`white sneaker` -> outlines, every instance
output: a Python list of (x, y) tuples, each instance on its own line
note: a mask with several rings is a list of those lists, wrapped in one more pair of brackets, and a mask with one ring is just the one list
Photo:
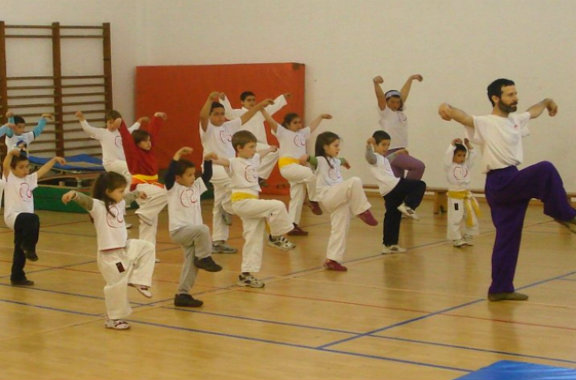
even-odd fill
[(473, 240), (473, 236), (471, 235), (464, 235), (464, 240), (466, 245), (471, 246), (475, 245), (474, 244)]
[(465, 240), (463, 239), (452, 240), (453, 244), (453, 246), (459, 248), (465, 246), (467, 244)]
[(152, 294), (149, 287), (148, 286), (132, 284), (128, 284), (128, 285), (136, 288), (141, 294), (147, 298), (151, 298), (152, 296)]
[(280, 236), (275, 238), (269, 237), (268, 242), (267, 242), (270, 246), (278, 248), (282, 250), (289, 250), (293, 249), (297, 246), (291, 242), (286, 238), (284, 236)]
[(407, 204), (403, 203), (401, 205), (396, 208), (402, 213), (402, 214), (415, 220), (419, 220), (419, 218), (414, 210), (406, 205)]
[(381, 253), (383, 254), (387, 254), (402, 253), (406, 252), (406, 249), (397, 245), (392, 245), (388, 246), (384, 245), (383, 244)]
[(134, 226), (130, 223), (126, 223), (126, 225), (125, 223), (126, 229), (130, 229)]
[(109, 329), (122, 330), (126, 330), (130, 328), (130, 325), (126, 321), (119, 319), (106, 319), (105, 323), (105, 327)]
[(245, 287), (259, 288), (263, 288), (265, 285), (262, 281), (258, 279), (251, 274), (243, 275), (245, 274), (240, 274), (239, 277), (239, 281), (238, 279), (237, 285)]

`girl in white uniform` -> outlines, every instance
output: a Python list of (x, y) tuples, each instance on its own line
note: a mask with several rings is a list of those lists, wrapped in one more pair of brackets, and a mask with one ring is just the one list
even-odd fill
[(316, 178), (313, 172), (306, 163), (308, 156), (306, 150), (306, 145), (311, 133), (315, 131), (318, 127), (323, 119), (330, 119), (333, 117), (328, 114), (323, 114), (314, 119), (311, 123), (309, 127), (303, 128), (302, 119), (295, 113), (289, 113), (285, 117), (281, 127), (270, 116), (264, 109), (262, 113), (279, 142), (279, 159), (278, 164), (281, 175), (290, 183), (290, 192), (289, 215), (294, 225), (294, 229), (288, 235), (305, 236), (309, 234), (299, 226), (301, 220), (302, 208), (306, 195), (306, 190), (308, 191), (309, 205), (313, 213), (320, 216), (322, 212), (315, 197)]
[(68, 192), (61, 197), (64, 204), (73, 201), (88, 211), (93, 221), (96, 230), (98, 251), (97, 258), (98, 267), (106, 283), (104, 290), (105, 302), (107, 311), (105, 327), (110, 329), (123, 330), (130, 328), (130, 324), (122, 319), (131, 314), (132, 310), (129, 303), (127, 292), (127, 286), (133, 286), (143, 295), (148, 298), (152, 297), (150, 289), (155, 262), (155, 248), (153, 244), (147, 241), (136, 239), (128, 239), (122, 210), (125, 206), (125, 202), (131, 202), (140, 196), (146, 196), (136, 191), (124, 194), (127, 183), (124, 177), (114, 172), (107, 172), (98, 177), (94, 185), (92, 198), (75, 191)]
[(462, 139), (454, 139), (447, 149), (445, 155), (444, 162), (444, 166), (449, 184), (448, 192), (447, 239), (451, 240), (454, 247), (461, 247), (467, 245), (473, 245), (473, 236), (478, 234), (478, 221), (479, 207), (476, 199), (474, 198), (469, 189), (471, 180), (471, 168), (476, 155), (471, 144), (466, 137), (463, 144)]
[[(242, 254), (241, 272), (237, 285), (258, 288), (264, 287), (265, 283), (255, 277), (252, 273), (260, 271), (261, 267), (266, 222), (270, 228), (269, 245), (288, 251), (296, 246), (282, 236), (292, 230), (293, 226), (288, 216), (285, 204), (281, 201), (277, 200), (259, 199), (260, 187), (258, 181), (258, 169), (260, 162), (260, 154), (256, 153), (257, 139), (251, 132), (243, 130), (235, 133), (232, 139), (232, 144), (237, 153), (237, 157), (229, 159), (216, 159), (212, 162), (228, 167), (231, 179), (231, 200), (233, 212), (242, 219), (244, 244)], [(265, 150), (260, 153), (266, 155), (269, 150)]]
[(348, 271), (341, 263), (344, 257), (351, 215), (356, 215), (368, 225), (374, 226), (378, 224), (369, 210), (371, 206), (366, 197), (361, 180), (357, 177), (352, 177), (344, 181), (340, 170), (340, 166), (350, 167), (347, 161), (338, 157), (340, 150), (340, 138), (334, 132), (324, 132), (317, 136), (315, 147), (316, 157), (311, 157), (310, 162), (316, 166), (316, 193), (322, 207), (330, 213), (331, 225), (331, 231), (327, 248), (327, 257), (324, 265), (327, 270)]

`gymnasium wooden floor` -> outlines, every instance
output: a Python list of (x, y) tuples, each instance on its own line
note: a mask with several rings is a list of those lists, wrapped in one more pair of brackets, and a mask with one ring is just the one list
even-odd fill
[[(487, 206), (482, 203), (481, 233), (473, 247), (458, 250), (445, 241), (445, 216), (433, 216), (429, 199), (419, 208), (420, 221), (402, 221), (401, 244), (411, 249), (406, 254), (380, 255), (381, 227), (368, 227), (356, 219), (352, 221), (346, 261), (348, 273), (337, 273), (321, 270), (329, 229), (328, 216), (316, 217), (306, 210), (302, 224), (311, 236), (293, 239), (299, 246), (289, 254), (266, 246), (261, 277), (267, 281), (264, 290), (235, 287), (241, 255), (217, 255), (215, 259), (225, 270), (215, 274), (202, 272), (192, 293), (206, 303), (201, 309), (175, 308), (172, 303), (182, 260), (180, 248), (168, 239), (166, 212), (160, 216), (158, 255), (162, 262), (156, 265), (152, 300), (144, 298), (131, 288), (130, 293), (135, 309), (129, 319), (133, 329), (126, 331), (106, 330), (103, 325), (103, 281), (95, 263), (95, 232), (86, 215), (39, 211), (42, 224), (37, 263), (27, 263), (28, 277), (37, 283), (33, 288), (10, 287), (9, 276), (12, 253), (12, 233), (4, 227), (0, 234), (0, 379), (431, 379), (456, 379), (502, 359), (576, 369), (576, 237), (544, 215), (539, 204), (529, 207), (515, 285), (531, 296), (529, 302), (486, 302), (485, 295), (490, 278), (490, 256), (494, 233)], [(236, 248), (242, 245), (240, 221), (235, 218), (230, 241)], [(383, 214), (382, 200), (370, 197), (374, 212), (380, 220)], [(204, 202), (205, 222), (211, 223), (210, 202)], [(136, 225), (129, 235), (137, 237), (136, 218), (132, 215), (127, 219)]]

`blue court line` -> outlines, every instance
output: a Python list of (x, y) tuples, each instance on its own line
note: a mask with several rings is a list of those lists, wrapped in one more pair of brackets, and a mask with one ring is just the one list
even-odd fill
[(523, 358), (537, 359), (571, 364), (576, 364), (576, 361), (572, 360), (555, 358), (533, 355), (516, 353), (512, 352), (494, 350), (478, 348), (466, 346), (457, 345), (442, 343), (427, 341), (410, 339), (397, 337), (382, 336), (376, 335), (372, 335), (371, 337), (375, 338), (413, 343), (436, 346), (459, 349), (471, 351), (480, 352), (499, 354)]
[[(57, 294), (66, 295), (85, 298), (101, 300), (104, 301), (104, 297), (100, 296), (95, 296), (77, 293), (67, 292), (48, 289), (44, 289), (36, 287), (15, 287), (9, 284), (0, 283), (0, 286), (4, 286), (4, 287), (24, 289), (34, 291), (44, 292), (53, 294)], [(148, 304), (129, 301), (131, 305), (143, 306), (147, 306)], [(1, 302), (6, 300), (0, 299)]]
[[(27, 274), (36, 273), (54, 270), (67, 268), (79, 265), (83, 265), (93, 263), (97, 261), (93, 259), (89, 261), (71, 264), (64, 265), (55, 267), (51, 267), (40, 269), (34, 270), (30, 270), (26, 272)], [(2, 278), (6, 278), (10, 277), (10, 274), (6, 275), (0, 276), (0, 280)]]
[(102, 314), (96, 314), (77, 311), (57, 308), (52, 307), (33, 304), (28, 303), (19, 301), (14, 301), (10, 300), (0, 299), (0, 302), (15, 304), (19, 305), (47, 310), (79, 315), (85, 316), (96, 317), (102, 316)]
[(414, 365), (435, 368), (470, 373), (474, 370), (439, 365), (421, 362), (405, 360), (375, 355), (371, 355), (332, 349), (323, 349), (315, 347), (292, 343), (274, 341), (266, 339), (249, 337), (239, 335), (216, 332), (196, 329), (178, 326), (167, 325), (159, 323), (130, 320), (128, 321), (132, 323), (147, 325), (157, 327), (189, 332), (219, 336), (229, 338), (252, 341), (257, 342), (271, 344), (291, 347), (323, 352), (327, 352), (360, 357)]
[(374, 330), (352, 337), (332, 342), (318, 347), (320, 349), (324, 349), (331, 346), (367, 336), (400, 326), (404, 325), (421, 320), (443, 313), (461, 308), (484, 301), (484, 299), (479, 299), (444, 309), (434, 312), (423, 315), (419, 317), (413, 318), (403, 321), (378, 329)]
[[(344, 339), (327, 344), (319, 347), (320, 348), (325, 348), (330, 346), (360, 338), (378, 333), (387, 330), (414, 322), (434, 316), (443, 313), (454, 310), (474, 304), (485, 301), (485, 299), (478, 299), (473, 301), (472, 301), (428, 314), (390, 325), (383, 328), (371, 331), (357, 336)], [(576, 271), (568, 273), (551, 278), (539, 281), (520, 287), (516, 288), (517, 290), (524, 289), (536, 286), (545, 283), (550, 282), (572, 275), (576, 273)]]

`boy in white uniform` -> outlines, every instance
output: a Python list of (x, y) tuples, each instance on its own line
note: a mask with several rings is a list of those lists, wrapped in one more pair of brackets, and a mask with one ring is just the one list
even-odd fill
[(204, 303), (192, 297), (189, 292), (195, 282), (198, 270), (200, 268), (210, 272), (218, 272), (223, 268), (215, 263), (212, 258), (210, 232), (208, 226), (202, 223), (201, 196), (207, 189), (205, 183), (210, 178), (212, 170), (211, 156), (205, 158), (203, 176), (195, 179), (195, 165), (191, 162), (180, 157), (190, 154), (194, 149), (185, 146), (175, 153), (168, 169), (165, 179), (168, 199), (169, 227), (171, 239), (180, 244), (184, 252), (184, 259), (177, 293), (174, 299), (174, 305), (182, 307), (199, 307)]
[(25, 120), (22, 117), (13, 115), (12, 111), (7, 111), (6, 116), (9, 122), (0, 128), (0, 137), (6, 134), (5, 143), (8, 151), (15, 149), (23, 143), (25, 148), (29, 149), (30, 144), (37, 138), (38, 138), (43, 131), (47, 123), (47, 120), (54, 120), (53, 115), (49, 113), (43, 113), (37, 125), (31, 132), (25, 132), (26, 124)]
[(124, 203), (133, 201), (138, 197), (146, 196), (137, 191), (129, 193), (124, 192), (128, 185), (124, 177), (114, 172), (108, 172), (99, 176), (94, 185), (93, 192), (93, 198), (75, 191), (70, 191), (62, 196), (62, 202), (66, 204), (73, 201), (88, 211), (92, 218), (97, 235), (98, 252), (97, 257), (98, 267), (106, 282), (104, 289), (105, 302), (107, 312), (106, 316), (105, 327), (110, 329), (121, 330), (129, 329), (130, 325), (123, 319), (131, 314), (132, 310), (128, 299), (127, 286), (135, 287), (141, 294), (148, 298), (152, 297), (150, 289), (155, 262), (155, 248), (153, 244), (147, 241), (138, 239), (128, 239), (123, 215)]
[[(231, 143), (232, 135), (237, 131), (265, 106), (272, 104), (272, 100), (268, 99), (261, 102), (236, 119), (226, 122), (224, 106), (217, 101), (223, 94), (216, 92), (211, 92), (200, 112), (200, 135), (203, 147), (205, 153), (214, 153), (220, 158), (233, 158), (235, 153)], [(214, 166), (211, 182), (214, 188), (213, 220), (212, 243), (214, 253), (236, 253), (237, 249), (226, 244), (229, 234), (230, 215), (228, 210), (230, 197), (230, 178), (222, 166)]]
[(25, 151), (18, 149), (13, 149), (7, 153), (3, 163), (4, 189), (4, 219), (8, 228), (14, 231), (14, 249), (10, 280), (13, 286), (33, 286), (34, 282), (27, 279), (24, 269), (26, 260), (37, 261), (36, 247), (39, 237), (40, 219), (34, 212), (34, 204), (33, 191), (37, 186), (37, 180), (49, 172), (55, 163), (65, 164), (65, 160), (60, 157), (54, 157), (34, 173), (29, 174), (29, 161)]
[(452, 241), (454, 247), (461, 247), (467, 245), (473, 245), (473, 236), (479, 234), (478, 225), (479, 207), (476, 199), (474, 198), (469, 189), (471, 180), (471, 168), (476, 155), (471, 144), (466, 137), (463, 142), (461, 139), (454, 139), (447, 149), (444, 160), (444, 166), (449, 184), (448, 192), (447, 239)]
[[(286, 210), (284, 203), (278, 200), (259, 199), (260, 187), (258, 181), (258, 168), (260, 160), (260, 154), (256, 153), (257, 139), (250, 131), (239, 131), (233, 135), (232, 144), (239, 157), (228, 159), (216, 159), (213, 163), (228, 166), (231, 178), (231, 192), (232, 211), (242, 219), (244, 244), (242, 254), (242, 262), (238, 285), (256, 288), (262, 288), (265, 284), (251, 274), (259, 271), (261, 267), (266, 222), (270, 228), (270, 241), (275, 247), (286, 250), (294, 249), (295, 245), (288, 241), (283, 235), (292, 230), (293, 226)], [(262, 154), (267, 154), (269, 150), (263, 150)]]
[[(221, 99), (225, 109), (225, 115), (228, 120), (233, 120), (238, 118), (247, 112), (256, 105), (256, 97), (254, 93), (250, 91), (244, 91), (240, 96), (242, 108), (238, 109), (233, 109), (227, 97), (223, 96)], [(262, 114), (257, 114), (239, 129), (241, 130), (247, 130), (253, 133), (256, 137), (258, 141), (257, 148), (258, 152), (269, 148), (267, 137), (264, 124), (265, 118)], [(269, 177), (279, 157), (279, 153), (275, 151), (264, 156), (258, 173), (261, 184)], [(287, 93), (278, 96), (274, 101), (274, 103), (269, 105), (264, 108), (270, 115), (273, 115), (287, 104), (287, 100), (291, 95)]]

